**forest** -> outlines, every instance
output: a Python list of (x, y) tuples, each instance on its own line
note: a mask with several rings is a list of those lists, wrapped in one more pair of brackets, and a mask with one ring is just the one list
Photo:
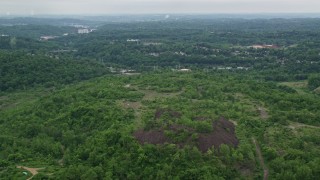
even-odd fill
[[(320, 175), (320, 63), (320, 19), (314, 18), (262, 19), (224, 18), (201, 16), (166, 19), (157, 16), (146, 18), (142, 21), (124, 21), (119, 17), (117, 22), (102, 17), (79, 19), (62, 18), (52, 19), (38, 19), (28, 18), (0, 19), (0, 179), (189, 179), (318, 179)], [(79, 29), (89, 29), (88, 33), (80, 33)], [(43, 36), (54, 37), (43, 40)], [(140, 19), (145, 17), (130, 17)]]

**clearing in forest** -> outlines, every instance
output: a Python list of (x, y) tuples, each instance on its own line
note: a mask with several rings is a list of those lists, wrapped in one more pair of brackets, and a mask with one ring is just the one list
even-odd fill
[(165, 92), (159, 92), (155, 90), (151, 90), (147, 88), (146, 89), (142, 89), (135, 85), (127, 84), (123, 87), (128, 88), (130, 88), (139, 92), (143, 93), (144, 95), (143, 99), (141, 100), (154, 100), (158, 98), (172, 98), (177, 96), (184, 92), (182, 90), (178, 92), (169, 92), (171, 93)]
[(7, 110), (25, 106), (25, 105), (33, 103), (35, 101), (41, 97), (45, 96), (49, 94), (51, 90), (49, 89), (39, 89), (33, 88), (35, 89), (20, 91), (9, 93), (5, 93), (5, 95), (0, 96), (0, 110)]
[(233, 123), (229, 121), (222, 117), (218, 120), (214, 122), (213, 121), (212, 127), (213, 125), (213, 131), (210, 133), (204, 133), (199, 135), (198, 144), (199, 149), (203, 152), (205, 152), (210, 148), (213, 146), (217, 148), (219, 148), (221, 144), (226, 144), (235, 147), (237, 147), (239, 142), (236, 136), (235, 131), (235, 127)]
[(248, 111), (256, 112), (258, 113), (260, 118), (264, 120), (268, 119), (269, 117), (268, 111), (267, 110), (261, 103), (261, 102), (256, 101), (241, 93), (236, 93), (234, 96), (237, 100), (241, 102), (247, 106), (248, 106)]
[(312, 91), (316, 93), (316, 94), (320, 94), (320, 87), (317, 88)]
[(136, 111), (137, 110), (140, 108), (141, 108), (142, 105), (141, 102), (137, 102), (123, 101), (122, 103), (122, 107), (126, 108), (127, 109), (132, 109)]
[[(193, 139), (191, 135), (197, 131), (193, 128), (182, 125), (177, 124), (173, 124), (166, 128), (162, 127), (160, 128), (156, 128), (147, 130), (141, 129), (133, 133), (133, 136), (138, 140), (140, 144), (146, 144), (144, 143), (153, 144), (158, 144), (173, 143), (181, 147), (190, 143), (194, 144), (204, 153), (213, 146), (216, 148), (220, 148), (220, 145), (225, 144), (229, 145), (233, 147), (237, 147), (239, 142), (236, 136), (235, 131), (235, 127), (233, 123), (229, 121), (222, 117), (220, 119), (213, 122), (212, 127), (213, 131), (205, 133), (196, 133), (198, 134), (197, 138)], [(169, 131), (177, 133), (180, 132), (184, 132), (190, 133), (188, 137), (186, 137), (184, 142), (174, 142), (173, 140), (166, 136), (165, 131)], [(181, 113), (171, 110), (162, 109), (155, 112), (155, 121), (159, 118), (165, 113), (172, 117), (179, 118), (181, 115)]]
[(154, 100), (158, 98), (172, 98), (177, 96), (181, 94), (183, 92), (181, 91), (182, 92), (170, 93), (160, 93), (156, 91), (150, 90), (138, 90), (141, 92), (145, 94), (145, 97), (144, 95), (143, 100)]
[(45, 169), (43, 168), (31, 168), (23, 166), (17, 166), (17, 168), (22, 169), (29, 171), (32, 175), (31, 177), (26, 180), (29, 180), (31, 179), (40, 172), (37, 171)]
[(260, 115), (260, 118), (266, 120), (264, 119), (268, 119), (269, 116), (268, 113), (264, 107), (260, 106), (259, 105), (257, 109)]
[(278, 84), (282, 85), (287, 86), (295, 90), (296, 90), (296, 92), (302, 95), (307, 94), (306, 92), (308, 84), (308, 82), (306, 81), (300, 81), (296, 82), (282, 82)]
[[(178, 92), (174, 93), (160, 93), (154, 90), (151, 90), (141, 89), (137, 86), (129, 84), (125, 84), (124, 87), (129, 89), (129, 88), (142, 93), (144, 94), (142, 100), (151, 101), (152, 101), (158, 98), (172, 98), (177, 96), (181, 94), (183, 91)], [(142, 125), (141, 118), (141, 109), (144, 107), (140, 100), (135, 102), (134, 102), (122, 100), (117, 102), (120, 103), (122, 108), (129, 109), (133, 109), (135, 113), (136, 121), (137, 126), (139, 127)]]

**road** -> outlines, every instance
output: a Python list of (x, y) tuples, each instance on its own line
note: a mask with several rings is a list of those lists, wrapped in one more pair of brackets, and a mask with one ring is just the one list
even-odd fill
[(43, 169), (45, 168), (31, 168), (23, 166), (17, 166), (17, 168), (22, 169), (29, 171), (32, 175), (31, 177), (26, 180), (28, 180), (32, 179), (34, 176), (38, 174), (38, 171)]
[(269, 175), (269, 171), (264, 162), (264, 159), (262, 155), (261, 150), (255, 138), (253, 137), (252, 136), (252, 140), (255, 146), (257, 155), (258, 155), (259, 160), (260, 164), (263, 169), (264, 173), (264, 175), (263, 179), (266, 180), (267, 180)]

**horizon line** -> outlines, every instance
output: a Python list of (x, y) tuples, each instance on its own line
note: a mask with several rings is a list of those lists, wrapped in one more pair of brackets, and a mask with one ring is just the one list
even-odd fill
[(46, 14), (18, 14), (17, 13), (11, 14), (0, 14), (0, 16), (4, 17), (17, 16), (24, 16), (28, 17), (37, 16), (105, 16), (116, 15), (120, 16), (133, 15), (320, 15), (320, 12), (211, 12), (213, 13), (205, 12), (206, 13), (198, 12), (186, 12), (182, 13), (162, 12), (154, 13), (95, 13), (83, 13), (63, 14), (50, 13)]

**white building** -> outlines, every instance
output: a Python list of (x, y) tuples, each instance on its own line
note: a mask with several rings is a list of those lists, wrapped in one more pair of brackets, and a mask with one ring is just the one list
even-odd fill
[(57, 36), (42, 36), (41, 35), (40, 40), (45, 41), (46, 41), (57, 38)]
[(180, 69), (177, 71), (184, 72), (190, 72), (192, 70), (190, 69)]
[(87, 34), (91, 31), (89, 29), (78, 29), (78, 34)]
[(139, 42), (141, 40), (137, 39), (127, 39), (127, 42)]

